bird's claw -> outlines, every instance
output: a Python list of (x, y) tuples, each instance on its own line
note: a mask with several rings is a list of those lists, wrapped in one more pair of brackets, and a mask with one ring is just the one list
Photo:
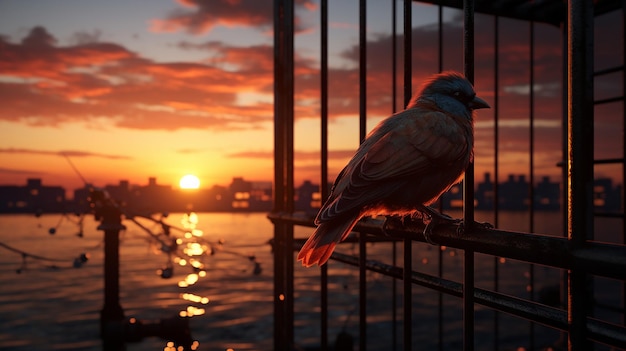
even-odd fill
[[(494, 225), (490, 223), (486, 222), (480, 222), (474, 221), (473, 224), (473, 228), (486, 229), (493, 229)], [(465, 224), (464, 220), (459, 220), (460, 222), (456, 232), (459, 236), (464, 234), (465, 232)]]
[(448, 223), (455, 224), (462, 223), (462, 220), (453, 218), (445, 214), (439, 212), (429, 206), (425, 206), (422, 213), (427, 221), (423, 221), (426, 225), (423, 232), (424, 237), (427, 242), (432, 245), (437, 245), (431, 238), (433, 228), (440, 224), (444, 223)]

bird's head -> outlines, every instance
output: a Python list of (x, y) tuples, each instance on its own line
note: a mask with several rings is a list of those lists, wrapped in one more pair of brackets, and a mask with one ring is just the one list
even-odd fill
[(448, 71), (433, 76), (424, 83), (420, 91), (416, 94), (407, 107), (410, 108), (421, 102), (428, 103), (433, 103), (439, 108), (450, 113), (471, 119), (473, 110), (490, 107), (486, 102), (477, 96), (471, 83), (462, 75), (456, 72)]

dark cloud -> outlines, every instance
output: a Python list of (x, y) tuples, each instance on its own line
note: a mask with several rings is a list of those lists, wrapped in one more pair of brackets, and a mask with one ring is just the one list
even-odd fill
[(57, 40), (43, 27), (38, 26), (33, 28), (30, 32), (27, 37), (26, 37), (21, 41), (24, 46), (37, 48), (38, 47), (51, 47), (56, 44)]
[[(238, 26), (259, 28), (263, 30), (271, 29), (273, 25), (273, 7), (271, 2), (254, 0), (178, 0), (183, 7), (174, 10), (164, 19), (156, 19), (152, 21), (152, 30), (169, 32), (183, 30), (196, 34), (205, 33), (210, 31), (217, 26), (233, 27)], [(298, 10), (314, 9), (314, 2), (310, 0), (296, 0), (295, 5)], [(295, 26), (300, 31), (305, 29), (305, 25), (297, 17)]]

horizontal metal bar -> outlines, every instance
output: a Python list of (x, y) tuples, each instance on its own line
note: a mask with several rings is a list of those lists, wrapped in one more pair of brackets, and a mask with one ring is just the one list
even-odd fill
[(593, 105), (597, 105), (610, 103), (615, 102), (619, 102), (624, 100), (624, 96), (615, 96), (617, 97), (613, 97), (604, 99), (595, 100)]
[(606, 212), (594, 212), (594, 216), (608, 218), (624, 218), (625, 216), (625, 214), (624, 213), (620, 213), (614, 212), (616, 213)]
[(596, 159), (593, 161), (595, 165), (596, 164), (617, 164), (622, 163), (622, 165), (625, 161), (625, 159), (623, 158), (610, 158), (608, 159)]
[(620, 72), (624, 70), (624, 66), (622, 65), (618, 66), (617, 66), (604, 69), (600, 70), (594, 72), (594, 76), (598, 76), (605, 75), (613, 73)]
[[(463, 250), (467, 249), (494, 256), (503, 257), (564, 269), (582, 268), (591, 274), (622, 280), (626, 280), (626, 246), (614, 244), (608, 244), (596, 242), (587, 242), (580, 248), (572, 249), (570, 243), (566, 238), (527, 233), (515, 232), (491, 229), (479, 225), (473, 226), (471, 231), (461, 232), (458, 224), (443, 224), (435, 226), (429, 239), (439, 244)], [(362, 220), (355, 227), (355, 231), (371, 234), (386, 235), (387, 237), (401, 239), (408, 236), (417, 241), (426, 242), (423, 235), (424, 225), (421, 220), (403, 219), (389, 217), (385, 223), (385, 229), (383, 233), (383, 220), (373, 219)], [(292, 215), (284, 213), (272, 213), (267, 217), (273, 222), (287, 222), (292, 224), (313, 227), (313, 218), (302, 215)]]
[[(474, 301), (484, 306), (556, 329), (563, 331), (568, 331), (567, 311), (551, 307), (531, 301), (484, 289), (474, 288)], [(592, 318), (587, 318), (587, 327), (590, 339), (613, 346), (622, 348), (626, 347), (626, 327), (612, 324)], [(419, 272), (411, 271), (411, 283), (460, 298), (463, 296), (463, 285), (458, 282)], [(403, 269), (374, 260), (366, 260), (366, 269), (381, 274), (399, 279), (403, 278)], [(359, 268), (359, 257), (335, 252), (330, 257), (336, 260)], [(294, 245), (294, 250), (299, 250), (304, 241), (303, 240), (298, 244)]]

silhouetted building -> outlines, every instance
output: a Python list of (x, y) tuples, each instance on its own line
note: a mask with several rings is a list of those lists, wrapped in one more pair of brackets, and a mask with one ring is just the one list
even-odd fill
[(536, 185), (534, 195), (535, 200), (533, 205), (536, 210), (551, 211), (555, 211), (561, 209), (561, 188), (560, 183), (555, 182), (551, 182), (548, 177), (543, 177), (541, 182)]
[(137, 211), (151, 213), (155, 212), (168, 211), (167, 207), (168, 207), (167, 201), (173, 198), (173, 192), (171, 186), (157, 184), (156, 177), (150, 177), (147, 186), (138, 186), (133, 188), (133, 195), (128, 204), (128, 206)]
[(133, 199), (132, 198), (133, 194), (131, 190), (129, 182), (126, 180), (120, 180), (119, 185), (106, 185), (105, 190), (112, 199), (119, 205), (124, 207), (131, 203)]
[(313, 184), (310, 180), (305, 180), (302, 185), (296, 188), (295, 197), (295, 209), (299, 211), (305, 211), (316, 210), (321, 207), (321, 199), (320, 188), (318, 184)]
[(495, 185), (491, 178), (491, 173), (485, 173), (483, 182), (478, 183), (477, 188), (475, 192), (476, 203), (476, 207), (483, 210), (493, 210), (495, 205)]
[(232, 203), (230, 192), (227, 187), (216, 185), (207, 191), (205, 200), (206, 200), (207, 207), (206, 207), (208, 211), (223, 211), (226, 209), (231, 208), (231, 201)]
[(509, 175), (507, 181), (499, 185), (498, 192), (498, 207), (502, 210), (514, 210), (512, 211), (527, 210), (529, 207), (529, 185), (524, 175), (519, 175), (516, 180), (515, 175)]
[(35, 178), (28, 178), (26, 186), (5, 185), (0, 187), (0, 212), (9, 213), (32, 213), (55, 212), (60, 212), (65, 210), (66, 201), (64, 188), (57, 186), (43, 186), (41, 179)]
[(270, 211), (272, 204), (272, 190), (271, 183), (265, 182), (259, 182), (255, 183), (246, 181), (241, 177), (234, 177), (229, 187), (232, 201), (231, 204), (231, 210), (265, 211)]
[(599, 178), (594, 180), (593, 195), (593, 203), (595, 210), (603, 212), (616, 212), (622, 210), (622, 187), (613, 185), (612, 179), (608, 178)]

